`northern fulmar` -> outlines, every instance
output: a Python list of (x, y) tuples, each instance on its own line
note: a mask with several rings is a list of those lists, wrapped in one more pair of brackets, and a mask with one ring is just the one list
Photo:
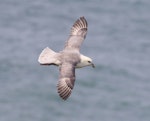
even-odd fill
[(84, 17), (80, 17), (80, 18), (76, 20), (71, 29), (70, 35), (69, 38), (65, 44), (65, 46), (63, 50), (57, 53), (58, 52), (55, 52), (49, 48), (47, 47), (42, 51), (38, 59), (38, 62), (42, 65), (54, 65), (59, 66), (59, 71), (60, 75), (59, 76), (59, 80), (57, 86), (58, 92), (60, 97), (64, 100), (66, 100), (70, 95), (74, 86), (75, 78), (75, 68), (79, 68), (87, 66), (90, 66), (95, 67), (93, 63), (92, 64), (92, 59), (82, 54), (80, 54), (80, 47), (82, 43), (85, 38), (87, 33), (87, 29), (88, 25), (86, 20)]

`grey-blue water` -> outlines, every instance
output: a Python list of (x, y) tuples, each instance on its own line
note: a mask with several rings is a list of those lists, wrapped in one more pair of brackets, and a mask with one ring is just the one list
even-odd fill
[[(0, 121), (150, 121), (150, 0), (65, 0), (0, 0)], [(53, 66), (40, 66), (37, 60), (42, 49), (48, 46), (54, 50), (59, 51), (63, 49), (64, 44), (68, 37), (70, 29), (75, 20), (81, 16), (85, 16), (89, 25), (87, 37), (81, 48), (82, 53), (92, 58), (96, 66), (96, 68), (87, 67), (76, 70), (76, 83), (72, 94), (68, 100), (64, 101), (58, 96), (56, 87), (59, 73), (58, 68)]]

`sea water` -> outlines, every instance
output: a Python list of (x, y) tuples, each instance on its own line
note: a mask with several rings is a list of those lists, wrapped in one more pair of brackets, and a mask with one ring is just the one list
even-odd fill
[[(150, 0), (73, 0), (4, 0), (0, 0), (0, 121), (150, 121)], [(40, 53), (47, 46), (56, 51), (62, 51), (65, 42), (68, 38), (70, 29), (73, 24), (80, 16), (84, 16), (88, 22), (88, 33), (85, 40), (80, 49), (81, 53), (92, 58), (96, 68), (87, 67), (76, 70), (76, 77), (75, 86), (71, 95), (67, 101), (63, 101), (58, 95), (56, 86), (58, 82), (59, 74), (58, 68), (53, 66), (40, 66), (37, 60)]]

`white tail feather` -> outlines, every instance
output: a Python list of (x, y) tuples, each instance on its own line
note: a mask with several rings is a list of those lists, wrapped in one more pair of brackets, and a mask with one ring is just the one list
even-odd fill
[(42, 65), (51, 65), (52, 64), (59, 65), (60, 62), (57, 57), (58, 57), (58, 53), (54, 52), (54, 51), (47, 47), (41, 52), (41, 53), (38, 59), (38, 62)]

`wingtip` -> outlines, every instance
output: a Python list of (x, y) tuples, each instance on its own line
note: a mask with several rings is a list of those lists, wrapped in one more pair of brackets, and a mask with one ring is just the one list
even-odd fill
[(72, 30), (71, 28), (71, 33), (69, 34), (74, 35), (82, 35), (81, 29), (82, 30), (84, 31), (82, 32), (86, 34), (83, 35), (86, 35), (87, 28), (88, 26), (87, 22), (84, 16), (82, 16), (78, 19), (77, 19), (73, 25)]
[(82, 16), (78, 19), (82, 19), (86, 20), (84, 16)]
[(83, 16), (81, 16), (80, 19), (85, 19), (85, 17)]
[(57, 91), (59, 95), (64, 101), (68, 99), (72, 92), (72, 90), (67, 84), (64, 80), (63, 80), (59, 81), (59, 83), (57, 84), (57, 88), (58, 90)]

